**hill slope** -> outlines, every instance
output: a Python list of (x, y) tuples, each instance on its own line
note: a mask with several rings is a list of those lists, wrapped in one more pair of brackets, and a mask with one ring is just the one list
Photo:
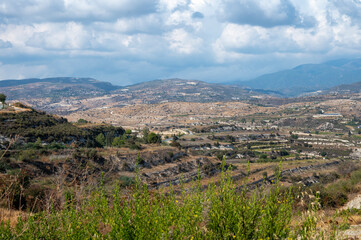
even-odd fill
[(194, 80), (172, 79), (167, 79), (165, 80), (157, 80), (131, 85), (123, 89), (115, 91), (117, 93), (126, 91), (130, 94), (132, 94), (134, 100), (137, 99), (144, 103), (158, 103), (163, 101), (170, 102), (178, 101), (185, 102), (212, 102), (221, 101), (244, 100), (249, 98), (250, 96), (260, 94), (238, 86), (233, 86), (209, 83)]
[(62, 114), (96, 108), (104, 108), (134, 104), (169, 102), (212, 102), (242, 100), (246, 100), (253, 96), (265, 96), (266, 94), (254, 91), (238, 86), (234, 86), (208, 83), (200, 81), (176, 79), (157, 80), (131, 85), (125, 87), (115, 86), (110, 83), (102, 82), (89, 78), (50, 78), (42, 79), (6, 80), (0, 81), (0, 92), (6, 93), (9, 100), (15, 100), (20, 101), (39, 109), (53, 113)]
[(62, 77), (57, 78), (51, 78), (39, 79), (35, 78), (31, 79), (15, 80), (4, 80), (0, 81), (0, 92), (5, 92), (9, 100), (15, 99), (17, 100), (37, 98), (57, 98), (70, 97), (85, 98), (91, 96), (96, 96), (103, 95), (110, 91), (118, 89), (120, 87), (112, 85), (111, 83), (99, 81), (91, 78), (80, 78)]
[(288, 96), (295, 96), (305, 92), (315, 91), (330, 88), (342, 84), (348, 84), (361, 81), (361, 59), (354, 59), (350, 60), (343, 59), (339, 60), (331, 61), (320, 64), (309, 64), (301, 65), (289, 70), (286, 70), (270, 74), (263, 75), (252, 80), (243, 82), (237, 82), (238, 85), (269, 90), (280, 91)]
[(358, 82), (350, 84), (345, 84), (339, 85), (335, 87), (329, 89), (326, 93), (332, 93), (345, 94), (360, 93), (361, 91), (361, 81), (359, 82)]
[(34, 142), (39, 138), (49, 144), (53, 142), (68, 144), (76, 142), (83, 147), (88, 142), (93, 145), (95, 145), (95, 137), (101, 133), (105, 134), (109, 132), (117, 136), (124, 134), (124, 129), (120, 127), (115, 128), (115, 127), (108, 125), (90, 125), (87, 127), (80, 127), (71, 123), (69, 123), (67, 119), (60, 117), (48, 114), (44, 112), (29, 108), (24, 109), (25, 111), (8, 110), (12, 108), (11, 106), (9, 109), (0, 109), (0, 150), (2, 142), (1, 139), (10, 138), (17, 136), (21, 137), (25, 142)]

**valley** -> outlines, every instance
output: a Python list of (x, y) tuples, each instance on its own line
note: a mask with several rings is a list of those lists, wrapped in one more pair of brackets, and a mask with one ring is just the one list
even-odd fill
[[(152, 195), (158, 191), (174, 192), (176, 199), (182, 191), (193, 192), (195, 183), (202, 193), (226, 183), (224, 177), (226, 172), (235, 192), (257, 192), (260, 188), (267, 192), (275, 188), (292, 189), (294, 195), (318, 193), (319, 208), (326, 213), (318, 222), (337, 218), (338, 223), (330, 223), (323, 227), (324, 234), (330, 234), (330, 228), (337, 229), (337, 234), (354, 234), (353, 228), (345, 232), (343, 227), (360, 224), (337, 213), (361, 192), (361, 165), (359, 161), (361, 154), (361, 104), (359, 92), (329, 92), (324, 95), (305, 96), (296, 98), (286, 98), (238, 89), (239, 99), (233, 99), (232, 95), (222, 91), (227, 88), (213, 90), (202, 83), (178, 79), (171, 87), (170, 80), (153, 82), (143, 85), (117, 89), (94, 94), (88, 91), (91, 97), (78, 92), (72, 96), (68, 93), (52, 99), (35, 95), (16, 99), (13, 94), (0, 112), (0, 134), (1, 162), (0, 167), (1, 205), (6, 211), (0, 215), (4, 222), (9, 218), (9, 209), (20, 211), (13, 213), (18, 215), (25, 211), (40, 212), (49, 211), (50, 204), (60, 211), (68, 203), (65, 197), (70, 193), (79, 204), (88, 193), (95, 191), (102, 183), (106, 195), (110, 195), (116, 186), (123, 199), (131, 199), (130, 195), (139, 184), (146, 186)], [(298, 209), (303, 202), (295, 198), (291, 208)], [(343, 210), (343, 214), (357, 216), (358, 213)], [(292, 223), (289, 227), (298, 231), (299, 226)], [(314, 234), (322, 230), (315, 225)], [(308, 204), (312, 199), (305, 199)]]

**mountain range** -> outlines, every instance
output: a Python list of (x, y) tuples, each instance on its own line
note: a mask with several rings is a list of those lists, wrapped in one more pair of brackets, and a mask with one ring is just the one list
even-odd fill
[(173, 79), (157, 80), (126, 86), (118, 86), (91, 78), (83, 78), (65, 77), (38, 79), (37, 78), (18, 80), (0, 80), (0, 93), (5, 93), (9, 100), (23, 101), (39, 109), (54, 112), (86, 110), (95, 107), (100, 108), (104, 107), (121, 106), (132, 104), (143, 104), (167, 102), (211, 102), (232, 101), (281, 97), (295, 97), (318, 91), (322, 94), (336, 93), (345, 94), (361, 93), (361, 59), (354, 59), (348, 60), (342, 59), (319, 64), (309, 64), (301, 65), (291, 69), (264, 75), (249, 81), (233, 82), (233, 85), (209, 83), (195, 80)]
[(253, 95), (263, 94), (242, 87), (221, 84), (209, 83), (194, 80), (174, 79), (157, 80), (126, 86), (117, 86), (108, 82), (104, 82), (89, 78), (82, 78), (62, 77), (60, 78), (31, 79), (15, 80), (6, 80), (0, 81), (0, 92), (5, 92), (10, 100), (36, 98), (52, 98), (57, 99), (67, 97), (74, 97), (79, 99), (109, 95), (115, 96), (116, 95), (122, 96), (130, 100), (139, 100), (145, 103), (154, 103), (164, 101), (208, 102), (211, 101), (225, 101), (246, 99)]
[(297, 96), (304, 93), (328, 89), (343, 84), (349, 84), (361, 81), (361, 58), (355, 59), (341, 59), (318, 64), (308, 64), (300, 65), (294, 68), (260, 76), (254, 79), (247, 81), (238, 81), (232, 83), (245, 87), (249, 87), (255, 89), (271, 90), (281, 92), (284, 96), (291, 97)]
[(255, 91), (238, 86), (201, 82), (203, 81), (176, 79), (157, 80), (126, 86), (116, 86), (107, 82), (103, 82), (90, 78), (63, 78), (29, 79), (0, 81), (0, 93), (6, 93), (8, 101), (20, 101), (30, 105), (37, 109), (59, 114), (66, 114), (71, 112), (80, 111), (96, 108), (121, 107), (126, 105), (139, 104), (150, 104), (168, 102), (197, 102), (201, 103), (212, 102), (231, 101), (246, 100), (254, 98), (266, 97), (268, 95), (261, 91)]

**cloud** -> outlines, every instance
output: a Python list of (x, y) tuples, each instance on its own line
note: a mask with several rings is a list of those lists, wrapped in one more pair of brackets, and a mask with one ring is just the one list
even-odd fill
[(195, 19), (203, 19), (204, 17), (204, 15), (200, 12), (195, 12), (192, 14), (192, 18)]
[(12, 46), (11, 42), (7, 41), (4, 41), (0, 39), (0, 48), (11, 48)]
[(220, 10), (220, 16), (222, 20), (233, 23), (240, 24), (246, 24), (267, 27), (271, 27), (279, 25), (290, 25), (297, 24), (299, 20), (296, 9), (290, 1), (286, 0), (262, 0), (258, 1), (248, 0), (228, 0), (224, 2), (222, 7)]
[(187, 0), (160, 0), (159, 3), (159, 8), (164, 11), (173, 11), (178, 8), (186, 6), (188, 2)]
[(198, 37), (195, 37), (190, 34), (183, 29), (176, 29), (171, 32), (166, 34), (165, 38), (169, 43), (169, 48), (179, 53), (184, 54), (191, 54), (199, 51), (202, 43), (202, 39)]
[(3, 22), (5, 18), (9, 22), (14, 22), (19, 23), (23, 22), (64, 21), (79, 21), (83, 22), (102, 21), (111, 21), (119, 18), (123, 18), (141, 16), (156, 12), (157, 10), (157, 1), (153, 0), (139, 0), (135, 1), (131, 0), (75, 0), (62, 0), (58, 1), (46, 0), (19, 0), (15, 1), (9, 0), (4, 0), (0, 7), (0, 13), (2, 16)]
[(356, 57), (361, 55), (361, 2), (357, 0), (258, 0), (81, 0), (16, 0), (3, 0), (0, 4), (0, 61), (4, 63), (1, 67), (1, 78), (22, 76), (27, 77), (60, 76), (90, 76), (120, 84), (169, 77), (183, 77), (211, 81), (223, 81), (248, 78), (264, 73), (294, 66), (301, 63), (319, 62), (341, 57)]
[(333, 32), (328, 29), (323, 30), (305, 29), (298, 28), (291, 26), (280, 26), (271, 28), (267, 28), (256, 26), (245, 25), (227, 24), (222, 33), (213, 46), (218, 57), (218, 62), (223, 62), (229, 60), (233, 61), (242, 58), (244, 54), (259, 55), (263, 55), (272, 53), (277, 54), (285, 54), (304, 53), (323, 54), (327, 53), (332, 46), (333, 42)]
[(35, 25), (34, 33), (30, 39), (25, 44), (32, 47), (47, 49), (67, 50), (78, 49), (86, 49), (90, 48), (90, 43), (91, 37), (89, 33), (84, 29), (83, 25), (73, 22), (69, 22), (64, 24), (60, 23), (44, 24), (39, 24)]

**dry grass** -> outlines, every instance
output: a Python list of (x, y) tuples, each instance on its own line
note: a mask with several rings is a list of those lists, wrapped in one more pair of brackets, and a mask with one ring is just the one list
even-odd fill
[(361, 223), (361, 216), (359, 215), (351, 215), (350, 217), (349, 215), (348, 221), (349, 219), (349, 224), (352, 225), (360, 225)]
[(15, 227), (18, 221), (19, 216), (24, 216), (25, 214), (25, 213), (18, 211), (10, 209), (0, 208), (0, 222), (2, 222), (9, 223), (11, 227)]

